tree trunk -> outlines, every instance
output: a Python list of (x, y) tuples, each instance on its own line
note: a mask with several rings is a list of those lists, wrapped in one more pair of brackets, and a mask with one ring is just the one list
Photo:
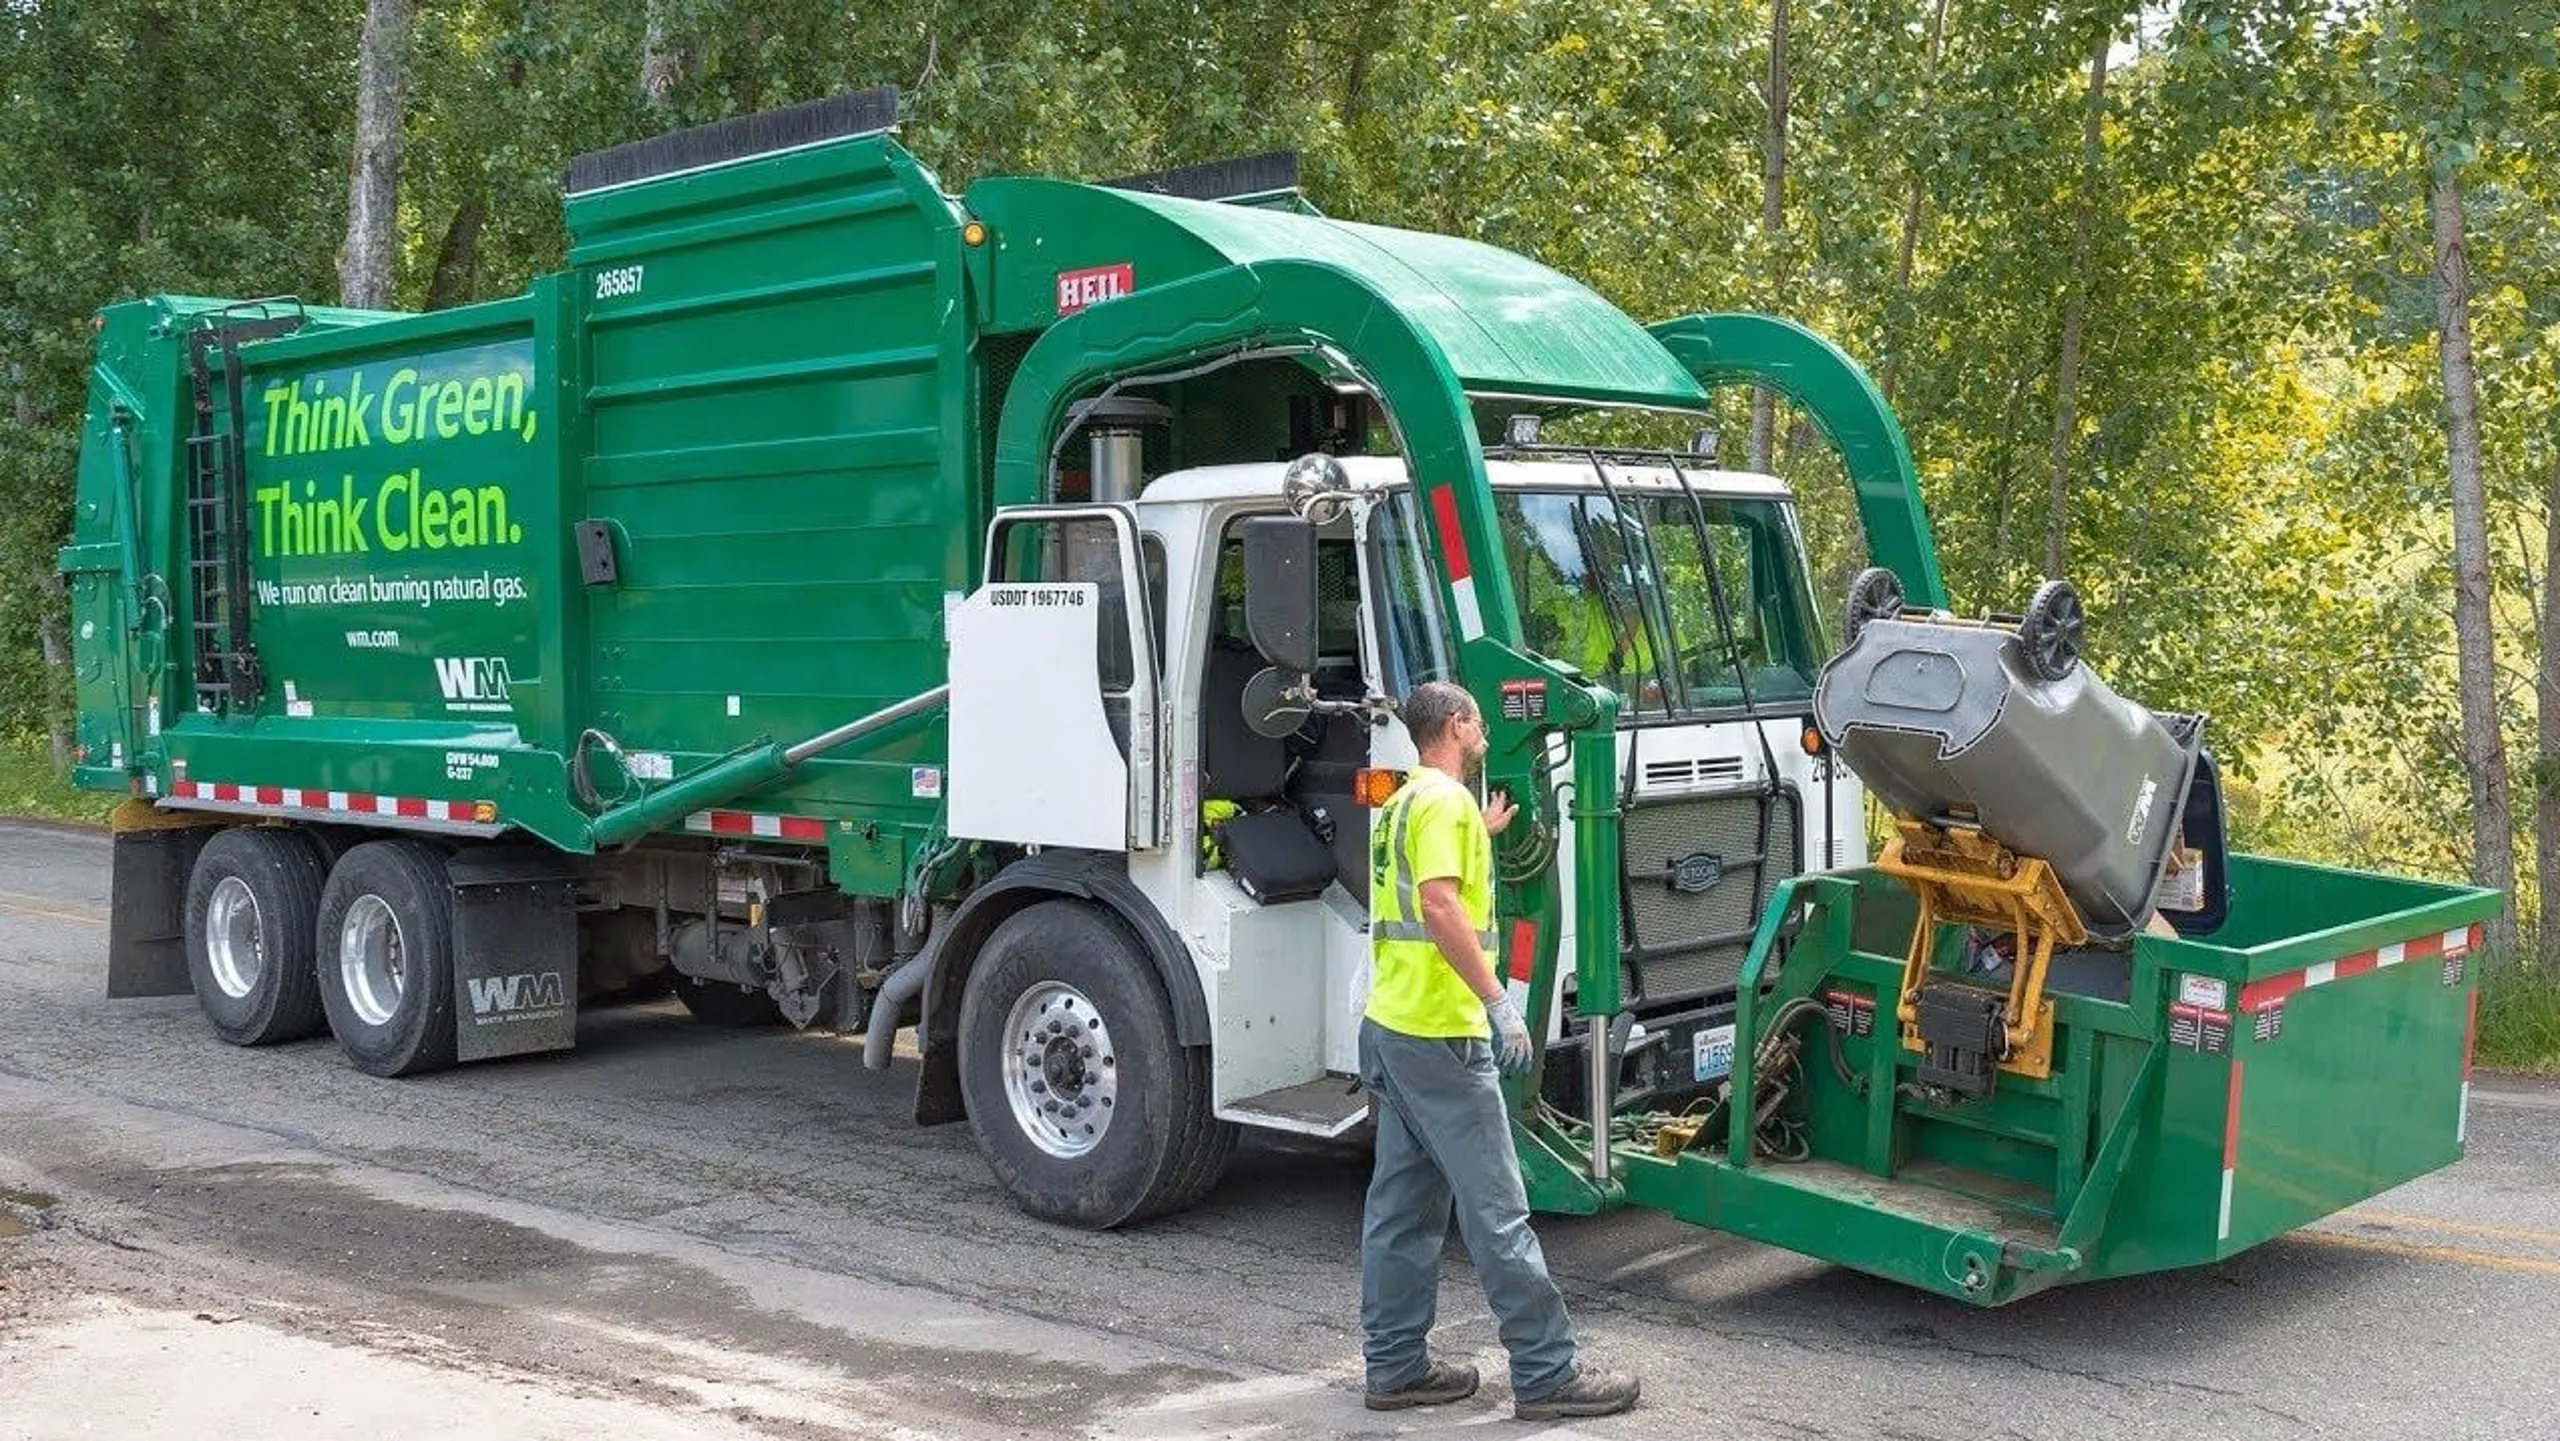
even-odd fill
[(2537, 708), (2538, 755), (2532, 774), (2536, 798), (2538, 952), (2545, 965), (2560, 963), (2560, 918), (2554, 918), (2555, 899), (2560, 897), (2560, 459), (2555, 459), (2546, 494), (2546, 544), (2540, 609)]
[(2084, 122), (2080, 191), (2076, 208), (2071, 271), (2060, 340), (2053, 430), (2049, 453), (2049, 504), (2044, 567), (2047, 580), (2063, 578), (2066, 556), (2070, 458), (2076, 441), (2078, 374), (2090, 287), (2088, 277), (2102, 162), (2104, 91), (2113, 27), (2112, 19), (2098, 36), (2092, 50)]
[(368, 0), (360, 47), (357, 121), (346, 238), (339, 259), (342, 304), (362, 308), (387, 308), (392, 302), (396, 242), (396, 209), (403, 121), (406, 61), (412, 17), (412, 0)]
[(1361, 12), (1353, 32), (1348, 58), (1343, 68), (1343, 88), (1340, 112), (1344, 130), (1354, 129), (1366, 111), (1366, 86), (1369, 78), (1371, 58), (1382, 42), (1381, 26), (1392, 17), (1393, 0), (1376, 0)]
[(643, 103), (664, 123), (670, 123), (675, 96), (683, 77), (684, 59), (681, 44), (674, 35), (669, 20), (670, 0), (649, 0), (644, 9), (646, 25), (639, 86)]
[(1975, 582), (1969, 594), (1978, 597), (1998, 596), (2005, 591), (2015, 514), (2019, 504), (2017, 489), (2026, 462), (2021, 459), (2018, 437), (2031, 376), (2022, 368), (2010, 376), (2003, 405), (1997, 445), (1992, 452), (1998, 459), (1987, 481), (1993, 498), (1990, 544), (1981, 553)]
[[(2455, 621), (2464, 764), (2469, 776), (2474, 838), (2472, 875), (2476, 884), (2512, 893), (2515, 879), (2510, 782), (2496, 699), (2497, 678), (2477, 384), (2470, 326), (2464, 213), (2459, 178), (2447, 162), (2432, 179), (2430, 190), (2440, 361), (2445, 398), (2444, 418), (2451, 485), (2456, 577)], [(2491, 949), (2512, 955), (2515, 936), (2512, 904), (2490, 926)]]
[[(1772, 310), (1786, 310), (1783, 288), (1785, 275), (1780, 250), (1784, 226), (1783, 200), (1786, 162), (1786, 131), (1789, 107), (1787, 49), (1791, 0), (1772, 0), (1769, 55), (1766, 94), (1767, 119), (1763, 183), (1763, 235), (1770, 254), (1768, 261)], [(1768, 473), (1772, 463), (1775, 393), (1765, 387), (1754, 388), (1748, 465), (1753, 472)]]
[[(1911, 285), (1920, 230), (1924, 217), (1926, 160), (1915, 145), (1898, 244), (1890, 304), (1900, 309), (1907, 318), (1897, 329), (1880, 368), (1879, 385), (1889, 406), (1894, 398), (1899, 360), (1906, 345)], [(1934, 97), (1938, 75), (1943, 61), (1944, 43), (1950, 0), (1935, 0), (1929, 37), (1926, 97)]]
[(477, 241), (486, 219), (485, 197), (476, 191), (465, 198), (457, 208), (440, 246), (425, 299), (425, 309), (435, 311), (471, 300), (476, 292)]
[[(734, 88), (739, 113), (752, 114), (769, 108), (765, 86), (768, 76), (764, 66), (746, 66), (736, 73), (731, 83)], [(744, 48), (748, 54), (762, 53), (766, 40), (766, 25), (761, 15), (750, 12), (745, 21)]]

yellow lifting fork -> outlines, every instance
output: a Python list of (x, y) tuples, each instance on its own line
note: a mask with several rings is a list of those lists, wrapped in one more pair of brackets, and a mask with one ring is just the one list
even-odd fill
[(2048, 967), (2055, 948), (2085, 944), (2087, 928), (2052, 868), (2042, 858), (2022, 857), (1978, 829), (1897, 818), (1898, 835), (1888, 843), (1877, 866), (1907, 884), (1919, 899), (1919, 913), (1906, 955), (1896, 1013), (1907, 1049), (1925, 1050), (1919, 1027), (1919, 996), (1926, 984), (1940, 924), (1964, 924), (2013, 937), (2016, 943), (2007, 999), (2002, 1011), (2007, 1047), (1999, 1068), (2038, 1079), (2051, 1073), (2052, 1003), (2043, 997)]

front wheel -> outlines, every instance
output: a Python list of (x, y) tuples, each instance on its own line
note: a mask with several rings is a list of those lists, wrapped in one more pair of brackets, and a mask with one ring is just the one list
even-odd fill
[(971, 973), (962, 1006), (959, 1061), (973, 1131), (1000, 1182), (1025, 1211), (1042, 1218), (1101, 1230), (1177, 1211), (1196, 1203), (1214, 1187), (1232, 1150), (1235, 1130), (1212, 1115), (1208, 1051), (1181, 1047), (1164, 984), (1123, 925), (1089, 905), (1053, 900), (1030, 907), (1004, 920), (990, 936)]

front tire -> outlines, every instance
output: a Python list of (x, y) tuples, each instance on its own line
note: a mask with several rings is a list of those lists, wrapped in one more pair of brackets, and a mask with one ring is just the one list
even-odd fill
[(368, 1074), (392, 1078), (449, 1068), (456, 1059), (452, 904), (442, 853), (418, 841), (388, 840), (365, 843), (346, 852), (330, 873), (317, 916), (321, 985), (329, 1026), (351, 1064)]
[(1125, 928), (1104, 913), (1078, 902), (1048, 901), (1026, 908), (999, 924), (976, 960), (962, 1004), (959, 1062), (972, 1128), (1000, 1183), (1024, 1211), (1043, 1219), (1104, 1230), (1184, 1209), (1212, 1190), (1232, 1150), (1236, 1130), (1212, 1115), (1208, 1051), (1181, 1047), (1165, 985)]
[(222, 831), (203, 847), (188, 880), (183, 940), (191, 979), (202, 1010), (218, 1035), (231, 1045), (250, 1046), (301, 1039), (318, 1033), (324, 1021), (314, 957), (315, 922), (326, 872), (319, 851), (305, 835), (283, 828), (239, 827)]

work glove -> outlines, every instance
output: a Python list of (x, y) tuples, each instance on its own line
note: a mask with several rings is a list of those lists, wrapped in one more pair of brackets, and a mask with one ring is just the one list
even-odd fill
[(1533, 1051), (1532, 1041), (1521, 1010), (1506, 990), (1485, 1002), (1486, 1014), (1494, 1032), (1493, 1045), (1498, 1065), (1506, 1075), (1523, 1075), (1530, 1067)]

